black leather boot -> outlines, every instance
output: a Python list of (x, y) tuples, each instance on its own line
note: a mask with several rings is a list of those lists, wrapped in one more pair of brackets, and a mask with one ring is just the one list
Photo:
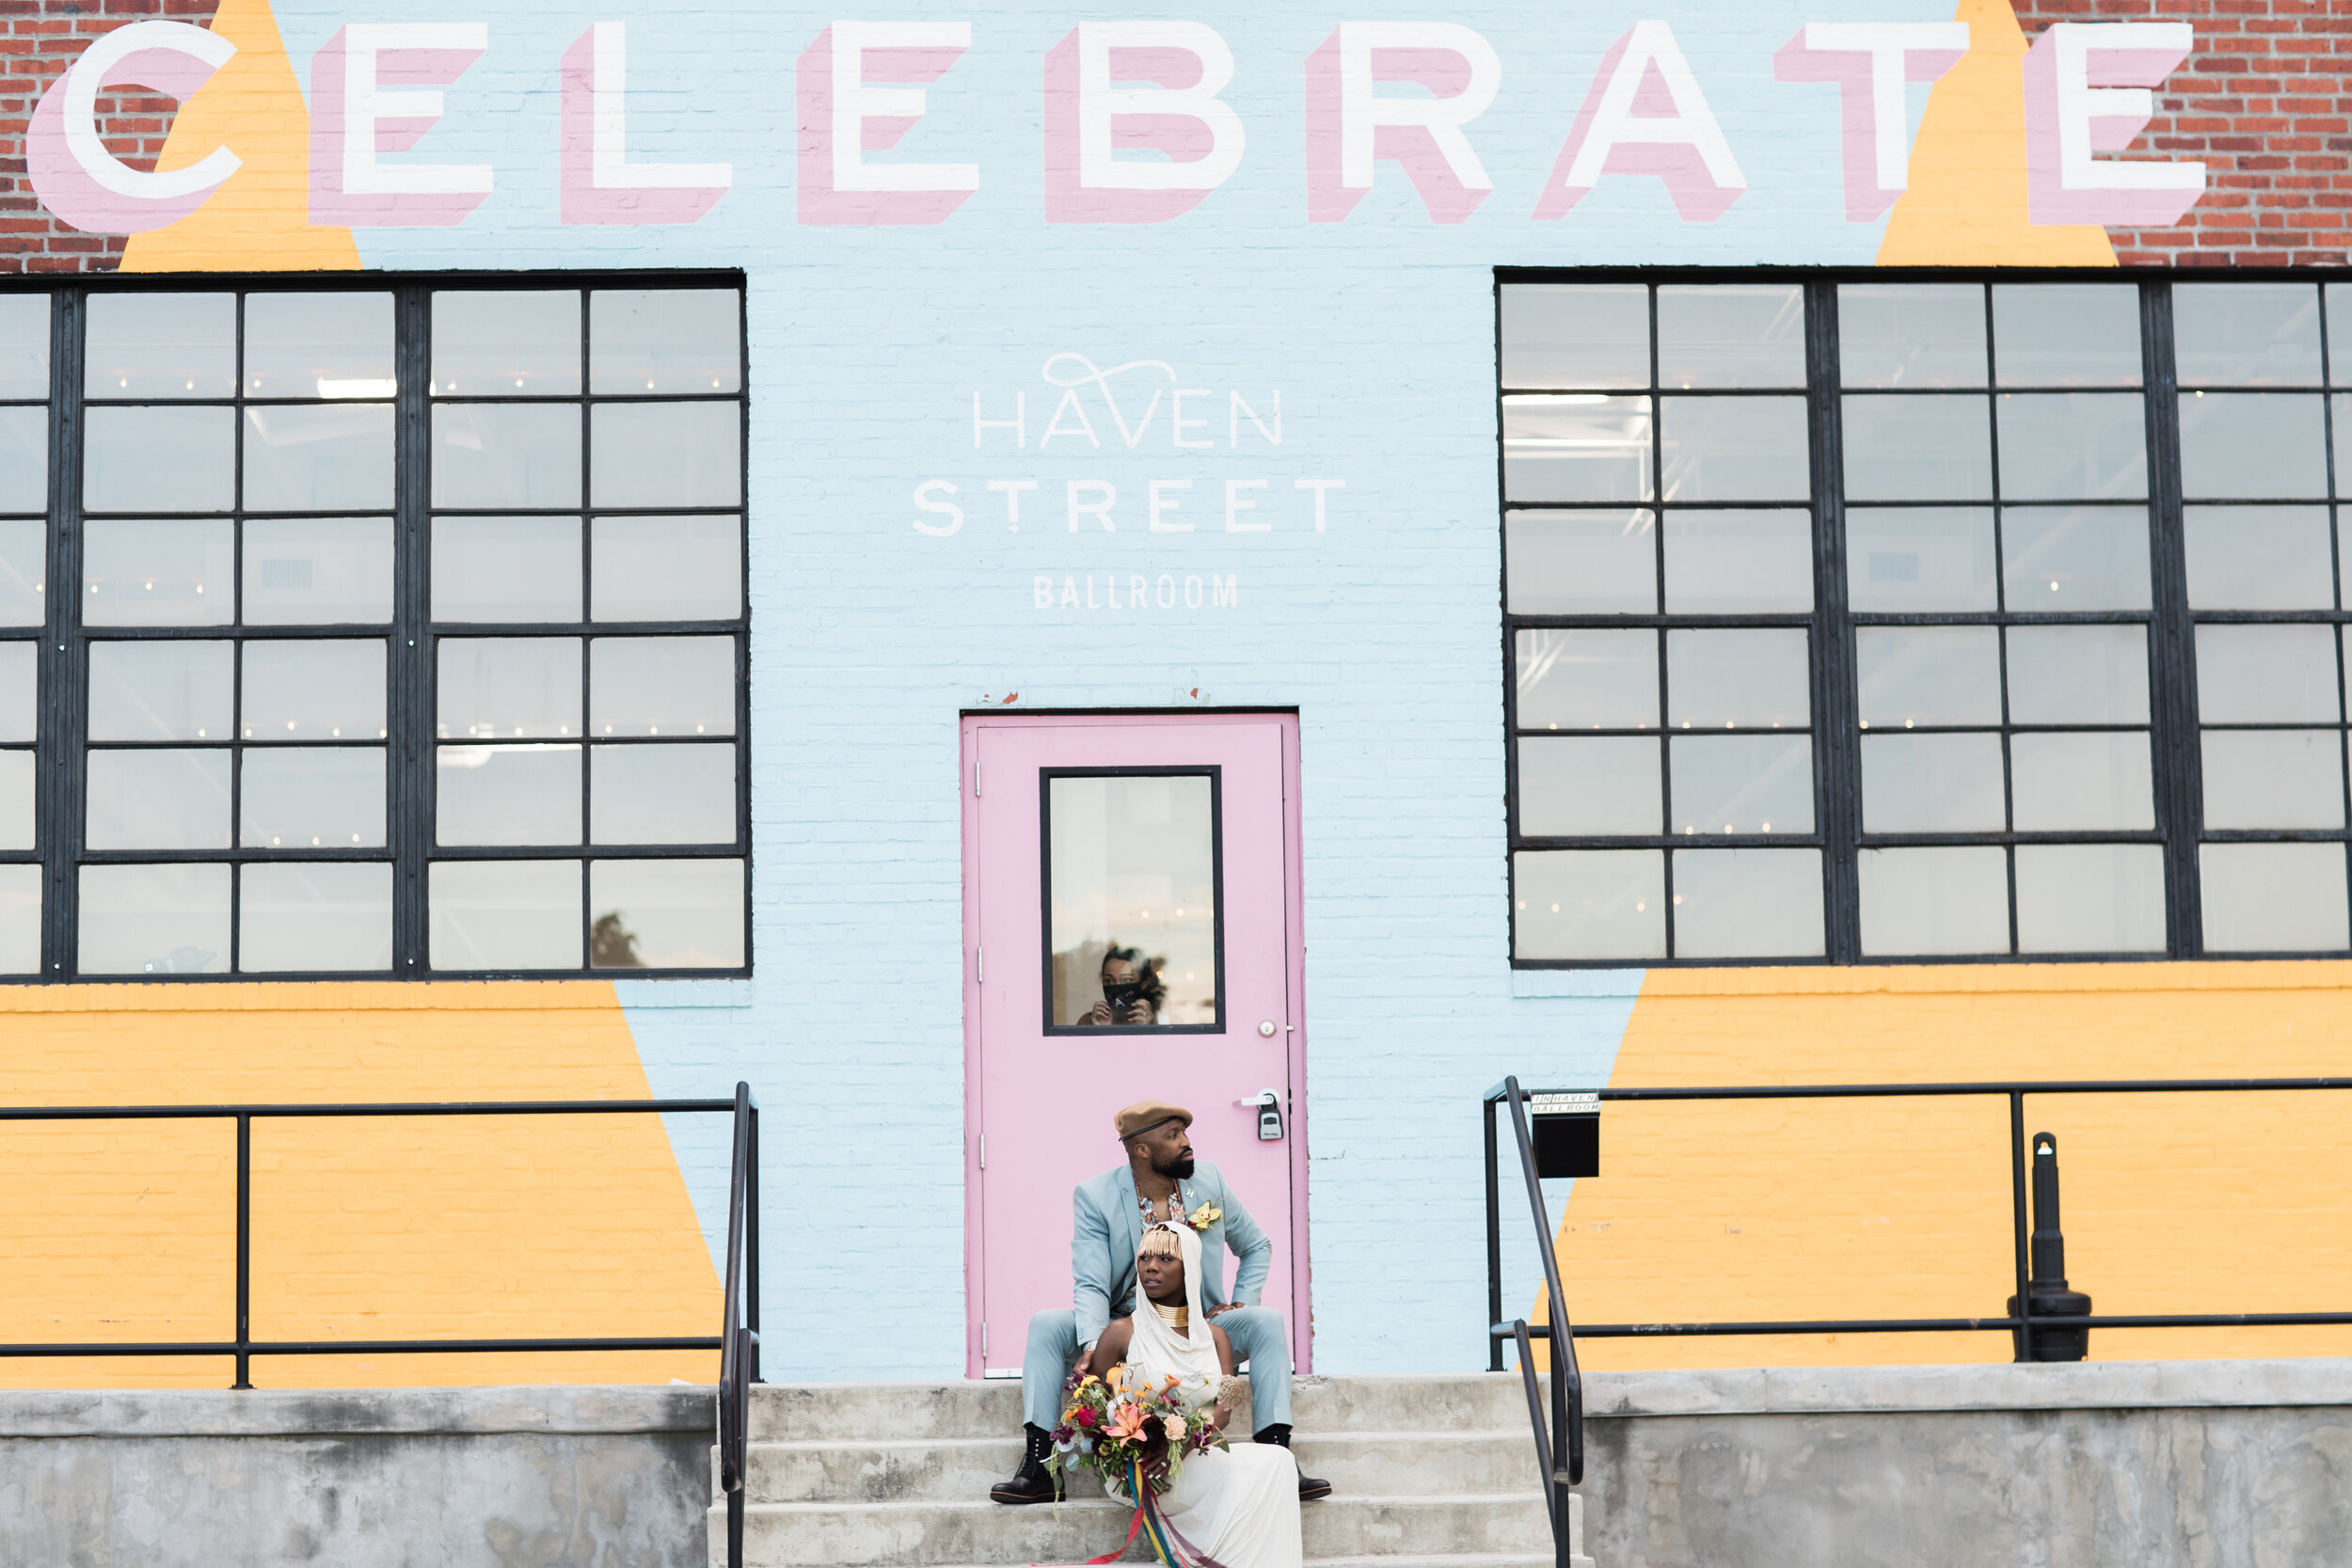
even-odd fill
[[(1329, 1481), (1310, 1477), (1301, 1470), (1299, 1476), (1298, 1494), (1301, 1500), (1317, 1500), (1330, 1497), (1332, 1489)], [(1287, 1424), (1274, 1424), (1256, 1433), (1253, 1441), (1283, 1447), (1287, 1450), (1291, 1443), (1292, 1428)]]
[(1045, 1460), (1051, 1449), (1050, 1433), (1035, 1425), (1025, 1423), (1025, 1452), (1020, 1467), (1013, 1478), (993, 1487), (991, 1493), (992, 1500), (1003, 1504), (1025, 1504), (1050, 1502), (1056, 1499), (1058, 1490), (1055, 1476), (1045, 1468)]

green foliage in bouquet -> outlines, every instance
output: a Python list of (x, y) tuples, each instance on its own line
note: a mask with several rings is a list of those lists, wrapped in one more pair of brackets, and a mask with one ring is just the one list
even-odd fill
[(1101, 1377), (1075, 1371), (1066, 1386), (1061, 1421), (1054, 1432), (1049, 1468), (1064, 1476), (1080, 1468), (1096, 1472), (1107, 1490), (1132, 1498), (1129, 1479), (1138, 1465), (1156, 1494), (1174, 1487), (1184, 1457), (1229, 1445), (1209, 1403), (1190, 1408), (1178, 1392), (1179, 1380), (1171, 1375), (1163, 1382), (1130, 1380), (1123, 1363)]

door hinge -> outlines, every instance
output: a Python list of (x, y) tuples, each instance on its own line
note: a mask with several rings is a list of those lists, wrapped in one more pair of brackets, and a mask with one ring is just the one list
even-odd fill
[(984, 949), (976, 947), (976, 983), (984, 984), (985, 977), (984, 971)]
[(979, 1327), (979, 1345), (980, 1354), (984, 1361), (988, 1354), (988, 1325), (984, 1321)]
[(977, 800), (981, 794), (980, 765), (976, 762), (974, 772), (974, 793)]
[(985, 1134), (981, 1132), (977, 1138), (978, 1168), (985, 1170), (986, 1161)]

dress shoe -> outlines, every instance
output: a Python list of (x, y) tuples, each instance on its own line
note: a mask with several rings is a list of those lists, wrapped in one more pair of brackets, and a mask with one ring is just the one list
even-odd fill
[[(1299, 1475), (1298, 1495), (1301, 1500), (1317, 1500), (1328, 1497), (1333, 1490), (1327, 1480), (1310, 1477), (1301, 1470)], [(1273, 1424), (1254, 1434), (1254, 1441), (1290, 1449), (1292, 1428), (1287, 1424)]]

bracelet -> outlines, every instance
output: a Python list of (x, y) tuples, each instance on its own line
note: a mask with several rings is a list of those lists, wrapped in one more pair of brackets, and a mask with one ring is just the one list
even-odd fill
[(1238, 1375), (1227, 1375), (1221, 1379), (1215, 1401), (1216, 1408), (1230, 1410), (1238, 1405), (1242, 1395), (1248, 1386), (1248, 1379)]

